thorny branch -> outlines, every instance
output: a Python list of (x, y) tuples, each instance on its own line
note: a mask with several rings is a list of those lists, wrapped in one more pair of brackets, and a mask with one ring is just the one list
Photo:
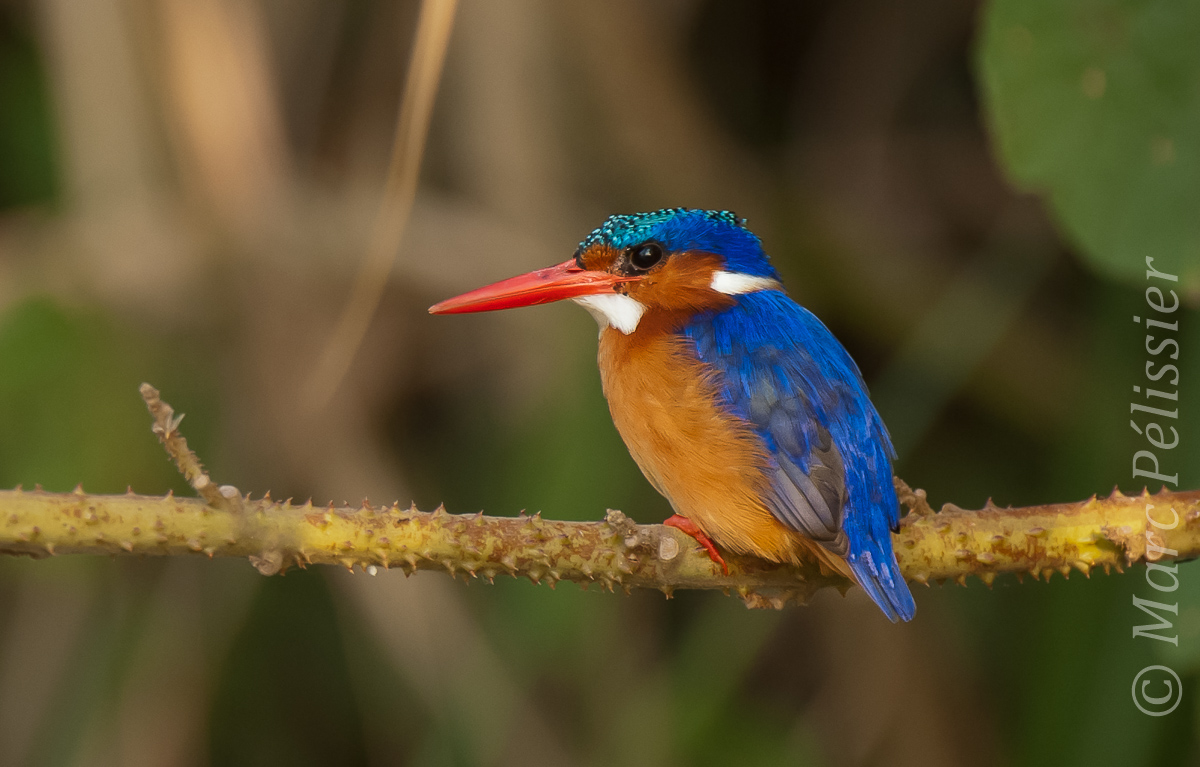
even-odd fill
[[(781, 607), (789, 601), (803, 602), (821, 587), (847, 588), (849, 582), (812, 564), (781, 566), (748, 557), (725, 555), (730, 568), (727, 576), (682, 532), (659, 525), (639, 525), (617, 510), (596, 522), (553, 521), (534, 516), (502, 517), (426, 512), (398, 506), (323, 507), (262, 498), (254, 501), (231, 486), (216, 486), (178, 431), (180, 419), (151, 386), (143, 384), (141, 392), (154, 419), (153, 430), (201, 498), (85, 494), (80, 487), (71, 493), (0, 491), (0, 553), (41, 557), (64, 554), (207, 555), (245, 557), (265, 576), (312, 564), (337, 564), (374, 573), (378, 567), (446, 571), (453, 577), (493, 579), (504, 574), (554, 586), (561, 579), (611, 589), (656, 588), (669, 595), (678, 587), (734, 591), (751, 607)], [(1075, 569), (1087, 575), (1095, 568), (1122, 570), (1138, 561), (1193, 557), (1200, 554), (1200, 490), (1126, 496), (1116, 491), (1107, 498), (1013, 509), (988, 505), (972, 512), (949, 504), (934, 513), (924, 493), (897, 481), (902, 503), (909, 511), (894, 539), (901, 568), (910, 581), (920, 583), (978, 577), (989, 585), (1000, 572), (1046, 578)]]

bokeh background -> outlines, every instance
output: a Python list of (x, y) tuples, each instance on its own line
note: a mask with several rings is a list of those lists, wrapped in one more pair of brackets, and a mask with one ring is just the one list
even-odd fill
[[(463, 0), (457, 10), (410, 218), (373, 320), (336, 393), (317, 408), (305, 396), (363, 265), (385, 182), (420, 3), (371, 0), (0, 0), (0, 484), (103, 492), (187, 492), (151, 434), (136, 386), (148, 379), (188, 418), (182, 427), (218, 479), (259, 496), (447, 505), (448, 510), (595, 520), (614, 507), (648, 523), (670, 514), (629, 458), (608, 418), (594, 365), (594, 321), (571, 305), (467, 317), (428, 317), (430, 303), (482, 283), (563, 260), (605, 215), (670, 206), (733, 208), (763, 239), (795, 297), (819, 314), (857, 358), (901, 454), (896, 471), (937, 503), (1035, 505), (1142, 487), (1131, 479), (1130, 387), (1142, 379), (1143, 258), (1181, 274), (1181, 445), (1163, 459), (1185, 488), (1200, 488), (1200, 348), (1200, 11), (1186, 0), (803, 1)], [(1130, 596), (1151, 597), (1141, 572), (920, 589), (916, 621), (892, 627), (859, 591), (821, 593), (809, 607), (757, 613), (715, 593), (611, 595), (511, 581), (468, 586), (439, 575), (308, 570), (265, 579), (245, 562), (84, 558), (0, 561), (0, 765), (1176, 765), (1200, 760), (1200, 568), (1180, 566), (1179, 650), (1130, 635), (1145, 620)], [(1152, 662), (1171, 662), (1189, 689), (1179, 710), (1162, 719), (1140, 715), (1129, 698), (1133, 674)]]

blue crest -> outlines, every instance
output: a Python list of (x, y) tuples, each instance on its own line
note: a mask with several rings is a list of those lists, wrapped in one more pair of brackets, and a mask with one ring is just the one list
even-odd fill
[(727, 270), (751, 275), (779, 279), (763, 250), (759, 238), (745, 227), (745, 221), (731, 211), (678, 208), (668, 208), (646, 213), (613, 215), (593, 231), (580, 243), (577, 254), (600, 243), (620, 250), (650, 240), (660, 243), (669, 251), (703, 251), (724, 257)]

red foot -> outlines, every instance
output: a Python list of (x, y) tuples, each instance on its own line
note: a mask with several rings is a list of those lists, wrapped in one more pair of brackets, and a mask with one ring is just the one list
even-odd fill
[(711, 559), (721, 567), (725, 575), (729, 575), (728, 566), (717, 550), (711, 539), (691, 520), (676, 513), (664, 521), (664, 525), (673, 527), (680, 530), (695, 539), (707, 552)]

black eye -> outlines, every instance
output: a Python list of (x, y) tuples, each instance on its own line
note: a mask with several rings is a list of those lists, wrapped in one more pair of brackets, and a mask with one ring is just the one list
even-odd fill
[(661, 246), (656, 243), (645, 243), (634, 248), (630, 256), (630, 263), (635, 269), (642, 270), (647, 270), (661, 261), (664, 256), (664, 252)]

